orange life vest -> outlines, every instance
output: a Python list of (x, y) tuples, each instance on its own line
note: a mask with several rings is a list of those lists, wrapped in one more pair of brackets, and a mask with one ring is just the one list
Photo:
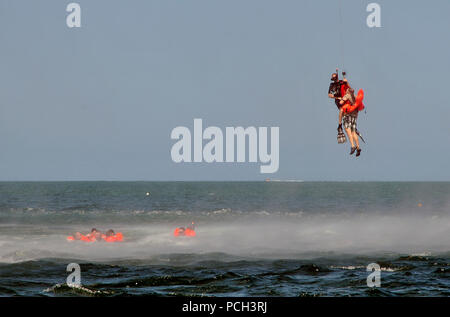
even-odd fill
[(363, 102), (362, 102), (364, 98), (364, 91), (361, 89), (360, 89), (355, 99), (355, 102), (352, 106), (352, 104), (348, 102), (344, 104), (341, 108), (345, 113), (351, 113), (356, 110), (361, 111), (365, 108)]
[[(95, 237), (90, 237), (82, 235), (81, 236), (80, 240), (86, 242), (91, 242), (96, 241)], [(75, 241), (78, 240), (73, 236), (68, 236), (67, 239), (69, 241)]]
[[(112, 236), (107, 237), (106, 235), (102, 235), (102, 239), (106, 241), (107, 242), (116, 242), (123, 241), (123, 234), (120, 232), (118, 232), (118, 233)], [(80, 240), (86, 242), (94, 242), (98, 240), (93, 236), (89, 237), (90, 236), (81, 235), (81, 236)], [(67, 239), (69, 241), (76, 241), (75, 237), (73, 236), (68, 236)]]
[(185, 230), (185, 235), (188, 236), (192, 236), (190, 237), (196, 236), (196, 232), (192, 229), (188, 228)]
[(174, 236), (192, 236), (190, 237), (196, 236), (196, 232), (193, 229), (187, 228), (183, 231), (181, 228), (176, 228), (174, 231)]
[(174, 236), (177, 236), (184, 235), (184, 231), (182, 234), (180, 228), (176, 228), (174, 231)]
[(118, 242), (123, 241), (123, 236), (121, 232), (118, 232), (118, 233), (112, 236), (110, 236), (102, 235), (102, 238), (107, 242)]

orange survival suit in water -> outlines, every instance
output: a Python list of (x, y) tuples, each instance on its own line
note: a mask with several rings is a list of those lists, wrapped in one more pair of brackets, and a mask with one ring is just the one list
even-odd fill
[(174, 236), (189, 236), (193, 237), (197, 235), (196, 234), (195, 230), (192, 229), (188, 227), (189, 228), (184, 229), (183, 227), (178, 227), (180, 228), (176, 228), (174, 232)]
[(118, 242), (123, 241), (123, 236), (121, 232), (119, 232), (113, 235), (107, 236), (106, 235), (102, 235), (103, 240), (107, 242)]
[(92, 242), (96, 241), (96, 238), (93, 236), (86, 236), (82, 234), (80, 234), (78, 239), (73, 236), (68, 236), (67, 239), (69, 241), (76, 241), (78, 240), (86, 242)]
[[(102, 234), (102, 239), (107, 242), (118, 242), (123, 241), (123, 236), (121, 232), (117, 232), (119, 233), (109, 236), (105, 236), (107, 235)], [(69, 241), (76, 241), (78, 240), (86, 242), (94, 242), (98, 240), (94, 237), (96, 236), (87, 236), (80, 234), (79, 237), (79, 239), (77, 239), (73, 236), (68, 236), (67, 239)]]

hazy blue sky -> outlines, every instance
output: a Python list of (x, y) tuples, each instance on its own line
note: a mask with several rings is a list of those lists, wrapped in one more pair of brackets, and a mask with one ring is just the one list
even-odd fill
[[(381, 6), (381, 28), (367, 28), (366, 23), (368, 1), (343, 1), (343, 25), (339, 23), (338, 1), (195, 0), (143, 1), (79, 0), (82, 10), (82, 28), (70, 30), (66, 25), (66, 5), (72, 1), (44, 1), (0, 0), (0, 180), (260, 180), (265, 178), (319, 180), (450, 180), (450, 109), (449, 96), (450, 58), (450, 1), (377, 1)], [(202, 118), (205, 126), (280, 126), (280, 169), (275, 175), (259, 174), (259, 163), (174, 164), (169, 153), (174, 141), (170, 139), (170, 130), (179, 125), (193, 128), (193, 118)], [(333, 101), (327, 97), (330, 73), (344, 61), (352, 86), (365, 89), (367, 113), (360, 113), (359, 126), (367, 141), (360, 158), (349, 157), (349, 144), (338, 145), (336, 141), (337, 111)], [(344, 32), (344, 55), (339, 49), (340, 29)]]

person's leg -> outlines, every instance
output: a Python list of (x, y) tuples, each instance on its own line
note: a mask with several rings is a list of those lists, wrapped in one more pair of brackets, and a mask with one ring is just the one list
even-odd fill
[(359, 143), (358, 135), (356, 134), (356, 130), (352, 130), (352, 133), (354, 141), (356, 144), (356, 156), (359, 156), (361, 151)]
[(357, 121), (358, 113), (357, 113), (353, 116), (352, 121), (352, 131), (354, 139), (356, 143), (357, 148), (356, 151), (356, 157), (360, 156), (361, 152), (358, 135), (357, 132)]
[(354, 144), (353, 136), (352, 132), (351, 117), (347, 114), (346, 113), (343, 117), (343, 122), (344, 128), (350, 141), (351, 145), (351, 150), (350, 154), (353, 154), (356, 148)]
[(357, 149), (359, 149), (360, 148), (358, 136), (356, 133), (356, 130), (353, 130), (352, 133), (353, 138), (356, 144)]
[(356, 157), (360, 156), (361, 152), (361, 147), (360, 149), (358, 135), (356, 134), (356, 130), (352, 133), (354, 133), (354, 137), (356, 141), (357, 148), (356, 149)]
[(351, 154), (353, 154), (356, 148), (354, 143), (353, 134), (350, 128), (346, 128), (345, 130), (350, 141), (351, 145)]
[(339, 115), (338, 124), (341, 125), (342, 123), (342, 121), (343, 111), (341, 107), (339, 110)]

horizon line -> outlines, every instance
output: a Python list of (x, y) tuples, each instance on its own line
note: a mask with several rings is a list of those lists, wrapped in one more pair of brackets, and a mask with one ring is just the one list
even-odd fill
[(126, 180), (108, 180), (104, 179), (92, 180), (82, 179), (80, 180), (0, 180), (0, 183), (25, 182), (252, 182), (275, 183), (296, 183), (319, 182), (338, 182), (342, 183), (347, 182), (409, 182), (420, 182), (424, 183), (429, 182), (450, 182), (450, 180), (306, 180), (284, 179), (273, 179), (251, 180), (132, 180), (134, 179)]

